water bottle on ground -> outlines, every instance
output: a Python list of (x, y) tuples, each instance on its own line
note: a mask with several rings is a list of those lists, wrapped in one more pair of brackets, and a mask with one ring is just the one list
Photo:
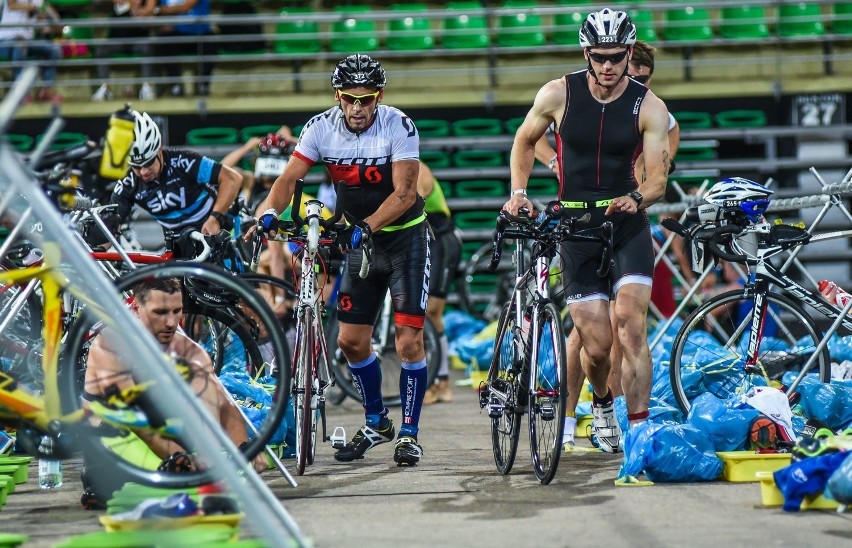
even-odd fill
[(841, 307), (845, 307), (851, 298), (852, 300), (852, 295), (841, 288), (834, 282), (827, 280), (820, 280), (818, 283), (818, 288), (820, 292), (825, 298)]
[(63, 482), (62, 475), (62, 463), (54, 456), (54, 440), (49, 436), (43, 436), (38, 449), (39, 459), (39, 485), (41, 489), (55, 489), (61, 487)]

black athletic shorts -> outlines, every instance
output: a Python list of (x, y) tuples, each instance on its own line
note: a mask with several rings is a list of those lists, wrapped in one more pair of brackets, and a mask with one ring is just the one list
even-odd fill
[(449, 287), (457, 276), (461, 257), (461, 240), (455, 230), (449, 230), (440, 234), (434, 235), (430, 241), (431, 265), (431, 271), (429, 285), (429, 296), (446, 299)]
[(375, 322), (389, 288), (393, 302), (395, 324), (419, 328), (423, 327), (428, 296), (430, 273), (430, 252), (427, 222), (422, 222), (412, 227), (394, 232), (373, 234), (373, 241), (375, 249), (372, 268), (367, 278), (361, 279), (359, 275), (362, 258), (361, 249), (346, 252), (346, 263), (343, 270), (338, 302), (338, 318), (343, 323), (371, 325)]

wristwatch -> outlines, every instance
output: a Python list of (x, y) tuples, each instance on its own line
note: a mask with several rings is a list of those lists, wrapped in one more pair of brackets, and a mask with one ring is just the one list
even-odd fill
[(160, 14), (161, 10), (160, 6), (156, 6), (153, 8), (152, 15), (156, 16)]
[(227, 217), (223, 214), (215, 210), (210, 212), (210, 216), (216, 219), (219, 223), (221, 227), (225, 227), (227, 223)]
[(642, 194), (637, 191), (632, 191), (628, 193), (625, 195), (636, 201), (637, 205), (637, 209), (640, 206), (643, 201), (643, 197)]

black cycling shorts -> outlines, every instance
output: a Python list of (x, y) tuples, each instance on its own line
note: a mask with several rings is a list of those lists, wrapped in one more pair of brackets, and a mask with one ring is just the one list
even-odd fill
[(429, 283), (429, 296), (446, 299), (449, 287), (457, 276), (459, 266), (461, 259), (461, 240), (454, 230), (450, 230), (435, 236), (430, 240), (431, 266), (431, 271)]
[(387, 292), (390, 288), (393, 303), (395, 324), (419, 328), (423, 327), (428, 296), (430, 269), (430, 249), (427, 223), (422, 222), (412, 227), (395, 232), (374, 234), (373, 241), (375, 249), (372, 268), (369, 275), (362, 280), (359, 275), (363, 252), (359, 250), (348, 251), (339, 293), (338, 306), (338, 319), (344, 323), (370, 325), (375, 323)]
[(614, 265), (608, 276), (601, 278), (596, 273), (601, 264), (602, 246), (596, 243), (565, 241), (562, 246), (564, 296), (567, 302), (600, 299), (608, 300), (614, 289), (624, 283), (641, 283), (650, 286), (654, 267), (654, 252), (647, 216), (644, 211), (637, 214), (617, 213), (607, 216), (602, 215), (606, 208), (588, 209), (592, 216), (589, 226), (598, 226), (608, 220), (613, 221)]

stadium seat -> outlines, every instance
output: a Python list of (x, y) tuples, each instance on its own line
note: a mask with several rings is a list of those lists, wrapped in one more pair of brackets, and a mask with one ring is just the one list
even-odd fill
[(51, 0), (50, 4), (55, 7), (62, 9), (72, 7), (90, 6), (93, 2), (93, 0)]
[[(65, 149), (77, 145), (85, 143), (89, 138), (86, 134), (74, 132), (59, 132), (56, 136), (51, 144), (48, 148), (48, 151), (53, 151)], [(37, 136), (35, 144), (37, 147), (44, 137), (44, 133)]]
[(450, 156), (447, 152), (440, 150), (422, 150), (420, 153), (420, 160), (428, 166), (433, 169), (447, 168), (451, 167), (451, 161)]
[(834, 16), (831, 25), (832, 31), (837, 34), (849, 35), (852, 34), (852, 2), (841, 2), (837, 3), (834, 3), (832, 9)]
[(526, 117), (522, 116), (521, 117), (517, 117), (509, 119), (505, 123), (506, 132), (511, 135), (514, 135), (517, 131), (517, 130), (523, 122)]
[(820, 5), (816, 3), (810, 3), (801, 2), (790, 4), (781, 4), (778, 8), (778, 21), (777, 32), (780, 37), (799, 37), (820, 36), (825, 33), (825, 27), (822, 20)]
[(658, 33), (654, 18), (654, 12), (649, 10), (629, 9), (628, 14), (637, 28), (637, 39), (652, 43), (658, 40)]
[(456, 167), (464, 168), (465, 167), (498, 167), (506, 165), (503, 153), (499, 151), (489, 150), (459, 150), (453, 156), (453, 162)]
[(239, 132), (236, 128), (230, 127), (205, 127), (192, 129), (186, 133), (186, 144), (192, 146), (214, 145), (223, 144), (237, 144), (239, 139)]
[(402, 51), (414, 51), (427, 50), (434, 47), (435, 41), (430, 25), (430, 20), (426, 17), (420, 16), (417, 14), (429, 10), (426, 4), (417, 3), (415, 4), (394, 4), (389, 7), (391, 11), (412, 12), (408, 14), (388, 21), (388, 30), (387, 45), (388, 49)]
[(34, 143), (34, 139), (30, 135), (22, 134), (6, 134), (5, 138), (14, 149), (19, 152), (26, 152), (30, 150)]
[[(273, 42), (273, 52), (281, 54), (296, 54), (315, 53), (321, 51), (322, 47), (317, 22), (306, 19), (294, 19), (278, 22), (275, 26), (275, 38)], [(313, 10), (309, 8), (286, 8), (279, 13), (283, 16), (296, 16), (314, 14)]]
[(421, 119), (414, 122), (421, 137), (442, 137), (450, 135), (450, 123), (448, 120), (434, 119)]
[(763, 6), (733, 6), (722, 8), (721, 13), (721, 22), (719, 28), (719, 33), (721, 37), (734, 40), (753, 40), (766, 38), (770, 34), (766, 19), (766, 14)]
[(690, 5), (681, 7), (666, 9), (665, 14), (665, 21), (663, 33), (666, 40), (673, 41), (702, 41), (712, 39), (713, 35), (708, 9), (702, 8), (696, 8)]
[(271, 133), (277, 133), (281, 126), (279, 125), (255, 125), (251, 126), (247, 126), (240, 130), (240, 138), (244, 143), (253, 137), (262, 137)]
[(334, 7), (334, 12), (339, 13), (344, 19), (335, 21), (331, 25), (331, 37), (329, 41), (329, 51), (348, 54), (359, 52), (371, 52), (377, 50), (379, 46), (376, 21), (359, 17), (372, 12), (372, 8), (367, 5), (358, 6), (351, 5)]
[(676, 162), (707, 160), (713, 160), (718, 158), (718, 152), (715, 146), (700, 146), (698, 141), (695, 146), (689, 146), (691, 145), (690, 141), (682, 141), (675, 156)]
[(458, 11), (457, 14), (446, 17), (443, 22), (443, 33), (440, 39), (442, 45), (449, 49), (461, 49), (484, 48), (489, 45), (488, 27), (486, 17), (482, 12), (475, 14), (470, 14), (483, 8), (482, 4), (478, 2), (448, 2), (445, 7), (446, 10)]
[[(551, 35), (553, 43), (563, 45), (578, 45), (578, 30), (592, 8), (578, 8), (571, 11), (556, 13), (553, 19), (554, 29)], [(564, 6), (569, 6), (573, 7), (582, 4), (591, 4), (591, 0), (560, 0), (557, 5)]]
[(497, 22), (496, 43), (502, 47), (536, 47), (544, 45), (546, 40), (542, 25), (541, 16), (531, 11), (538, 6), (537, 0), (506, 0), (501, 7), (507, 9), (519, 9), (530, 10), (526, 12), (520, 12), (510, 15), (500, 15)]
[(553, 177), (541, 178), (529, 178), (527, 185), (527, 191), (530, 196), (542, 196), (555, 197), (558, 190), (558, 180), (554, 175)]
[(763, 110), (736, 109), (717, 113), (715, 117), (716, 124), (720, 127), (725, 128), (752, 127), (763, 127), (767, 125), (767, 115)]
[(456, 136), (494, 136), (503, 134), (503, 124), (501, 120), (496, 118), (469, 118), (455, 121), (451, 123), (452, 134)]
[(454, 213), (453, 217), (456, 227), (463, 230), (468, 229), (492, 229), (496, 226), (497, 211), (493, 210), (474, 210), (472, 211), (464, 211)]
[(454, 194), (458, 197), (502, 197), (507, 195), (508, 191), (506, 183), (498, 179), (474, 179), (470, 180), (459, 181), (453, 184)]
[[(497, 279), (496, 274), (484, 273), (477, 272), (477, 274), (471, 281), (470, 289), (475, 293), (491, 293), (497, 285)], [(472, 255), (487, 242), (483, 240), (470, 240), (468, 241), (463, 241), (461, 251), (461, 257), (462, 261), (466, 261), (470, 259)], [(496, 215), (494, 220), (492, 220), (492, 225), (495, 224)], [(483, 278), (479, 279), (482, 274)]]
[(688, 129), (702, 129), (711, 128), (713, 125), (713, 118), (711, 114), (707, 112), (695, 111), (683, 111), (681, 112), (672, 112), (681, 130)]

